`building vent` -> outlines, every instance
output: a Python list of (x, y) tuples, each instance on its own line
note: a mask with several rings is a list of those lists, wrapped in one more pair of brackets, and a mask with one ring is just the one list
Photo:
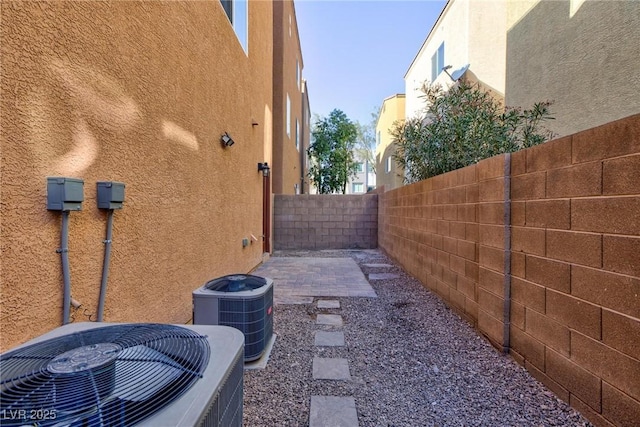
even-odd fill
[(255, 360), (261, 357), (273, 334), (273, 280), (252, 275), (229, 275), (208, 282), (193, 292), (193, 324), (230, 326), (242, 331), (245, 337), (244, 358), (246, 362)]

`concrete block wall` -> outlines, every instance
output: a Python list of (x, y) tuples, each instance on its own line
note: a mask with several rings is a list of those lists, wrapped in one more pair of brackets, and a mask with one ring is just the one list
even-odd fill
[[(382, 194), (379, 199), (380, 247), (470, 321), (499, 348), (504, 344), (504, 273), (510, 274), (510, 325), (508, 337), (511, 355), (549, 388), (596, 424), (602, 426), (632, 426), (640, 419), (640, 114), (510, 155), (510, 181), (504, 177), (506, 155), (488, 159), (472, 166)], [(510, 210), (505, 212), (504, 182), (510, 182)], [(510, 234), (510, 251), (505, 246), (505, 230)], [(510, 213), (510, 227), (505, 228), (505, 214)]]
[(369, 249), (378, 247), (377, 238), (378, 194), (366, 194), (364, 195), (274, 195), (274, 250), (293, 249), (348, 249), (358, 248)]

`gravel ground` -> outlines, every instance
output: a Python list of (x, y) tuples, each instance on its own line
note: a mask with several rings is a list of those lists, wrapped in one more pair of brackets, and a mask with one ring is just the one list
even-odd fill
[[(282, 251), (273, 256), (353, 257), (365, 274), (372, 272), (390, 272), (399, 274), (401, 278), (371, 283), (379, 298), (337, 298), (341, 304), (341, 309), (319, 311), (315, 304), (275, 306), (274, 332), (277, 336), (266, 370), (244, 371), (244, 425), (249, 426), (308, 426), (311, 395), (354, 396), (360, 426), (588, 426), (592, 425), (532, 377), (512, 359), (501, 354), (438, 298), (400, 268), (374, 269), (362, 266), (369, 263), (395, 264), (379, 251), (334, 251), (300, 252)], [(312, 380), (312, 361), (314, 356), (347, 358), (349, 363), (352, 381)], [(314, 347), (314, 333), (318, 330), (344, 330), (346, 347)], [(342, 315), (344, 322), (343, 328), (315, 325), (315, 317), (318, 312)]]

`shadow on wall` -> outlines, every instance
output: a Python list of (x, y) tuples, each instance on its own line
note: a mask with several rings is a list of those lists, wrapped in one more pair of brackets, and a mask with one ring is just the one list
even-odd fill
[(539, 101), (554, 100), (552, 111), (555, 119), (548, 127), (557, 135), (564, 136), (640, 112), (640, 102), (636, 88), (640, 86), (640, 74), (637, 70), (640, 51), (640, 1), (588, 1), (565, 0), (531, 2), (535, 5), (525, 10), (526, 4), (515, 2), (509, 5), (509, 15), (514, 22), (507, 34), (506, 71), (506, 105), (527, 106)]

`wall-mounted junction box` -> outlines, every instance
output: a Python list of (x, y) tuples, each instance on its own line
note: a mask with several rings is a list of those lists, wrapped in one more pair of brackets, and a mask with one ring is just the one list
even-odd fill
[(122, 209), (125, 195), (125, 184), (120, 182), (110, 181), (99, 181), (97, 184), (97, 191), (98, 209)]
[(82, 209), (82, 203), (84, 199), (83, 194), (83, 187), (84, 183), (83, 179), (64, 177), (47, 177), (47, 209), (59, 211), (77, 211)]

